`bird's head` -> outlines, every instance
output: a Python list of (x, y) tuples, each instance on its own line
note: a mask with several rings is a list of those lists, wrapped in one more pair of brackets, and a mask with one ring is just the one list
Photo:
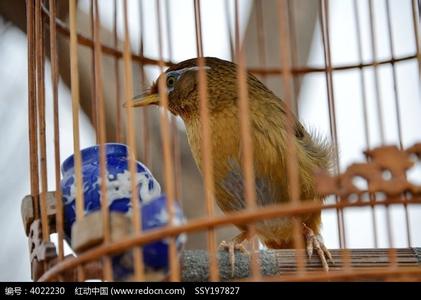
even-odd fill
[[(141, 107), (151, 105), (160, 105), (160, 93), (165, 92), (159, 89), (159, 80), (165, 80), (166, 86), (165, 91), (168, 97), (168, 108), (173, 114), (178, 115), (185, 119), (190, 117), (199, 115), (199, 68), (197, 59), (193, 58), (179, 63), (169, 68), (157, 79), (148, 92), (134, 98), (132, 102), (132, 107)], [(204, 58), (204, 70), (206, 74), (207, 87), (208, 107), (210, 113), (224, 110), (231, 106), (235, 106), (238, 92), (237, 77), (237, 67), (234, 63), (216, 58), (210, 57)]]

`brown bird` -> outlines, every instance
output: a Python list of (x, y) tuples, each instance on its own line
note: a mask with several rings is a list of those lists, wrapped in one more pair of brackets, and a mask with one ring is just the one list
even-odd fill
[[(215, 195), (218, 206), (225, 212), (244, 210), (246, 205), (241, 164), (241, 152), (240, 127), (238, 113), (238, 95), (237, 64), (212, 57), (205, 57), (205, 70), (207, 77), (207, 91), (215, 185)], [(286, 140), (288, 136), (286, 124), (287, 116), (287, 108), (284, 102), (279, 98), (254, 76), (248, 72), (247, 77), (251, 132), (254, 152), (254, 163), (257, 205), (262, 206), (290, 201), (287, 172), (287, 157)], [(201, 142), (202, 136), (199, 103), (198, 73), (199, 69), (197, 59), (191, 59), (179, 63), (167, 69), (165, 73), (159, 76), (165, 76), (168, 95), (168, 108), (173, 114), (181, 117), (185, 124), (189, 143), (198, 168), (202, 170)], [(298, 165), (300, 196), (304, 201), (322, 201), (315, 191), (315, 183), (313, 173), (315, 169), (329, 170), (331, 166), (331, 147), (323, 139), (313, 136), (294, 117), (294, 140)], [(261, 242), (269, 248), (293, 248), (293, 219), (289, 217), (280, 217), (256, 223), (256, 232)], [(321, 223), (321, 212), (317, 211), (299, 217), (303, 227), (303, 236), (308, 255), (311, 256), (315, 248), (325, 270), (328, 271), (327, 257), (333, 264), (332, 258), (320, 235)], [(147, 94), (133, 99), (132, 106), (138, 107), (150, 105), (159, 105), (160, 99), (157, 79)], [(247, 238), (246, 226), (237, 226), (242, 232), (229, 243), (225, 243), (233, 257), (234, 250)]]

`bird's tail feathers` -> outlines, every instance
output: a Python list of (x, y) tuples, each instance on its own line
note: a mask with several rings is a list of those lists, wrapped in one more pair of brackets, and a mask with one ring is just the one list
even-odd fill
[(329, 139), (325, 136), (315, 129), (310, 129), (306, 135), (302, 138), (304, 148), (315, 163), (319, 168), (332, 172), (337, 164), (336, 157), (336, 151), (335, 147)]

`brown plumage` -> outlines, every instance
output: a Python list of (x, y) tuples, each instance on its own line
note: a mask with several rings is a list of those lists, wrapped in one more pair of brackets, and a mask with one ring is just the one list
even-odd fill
[[(207, 76), (207, 90), (215, 184), (216, 202), (224, 212), (245, 209), (245, 204), (241, 163), (241, 144), (238, 111), (238, 93), (237, 66), (233, 63), (208, 56), (205, 60), (205, 69)], [(253, 156), (256, 184), (256, 200), (259, 205), (289, 202), (287, 169), (286, 160), (287, 119), (285, 103), (280, 99), (253, 75), (248, 73), (247, 79), (252, 139), (254, 152)], [(172, 113), (181, 117), (185, 123), (189, 143), (198, 168), (202, 171), (201, 142), (202, 136), (199, 107), (198, 74), (197, 59), (189, 59), (169, 68), (165, 73), (168, 91), (169, 109)], [(331, 165), (331, 149), (325, 141), (311, 134), (295, 119), (294, 141), (297, 155), (301, 198), (306, 201), (323, 201), (315, 192), (313, 173), (315, 169), (329, 169)], [(269, 248), (293, 248), (293, 223), (290, 217), (283, 217), (263, 221), (256, 223), (256, 231), (261, 241)], [(307, 249), (310, 256), (314, 245), (326, 269), (325, 255), (331, 258), (320, 237), (321, 212), (304, 215), (301, 219), (306, 237)], [(142, 106), (159, 103), (158, 84), (152, 86), (149, 96), (135, 100), (134, 106)], [(234, 242), (240, 242), (246, 237), (243, 233), (236, 238)], [(245, 226), (239, 226), (239, 230), (245, 231)]]

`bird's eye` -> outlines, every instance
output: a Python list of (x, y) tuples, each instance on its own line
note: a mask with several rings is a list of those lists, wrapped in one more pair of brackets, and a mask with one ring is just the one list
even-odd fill
[(173, 76), (168, 76), (167, 79), (167, 87), (168, 89), (172, 89), (174, 87), (176, 80), (177, 79)]

